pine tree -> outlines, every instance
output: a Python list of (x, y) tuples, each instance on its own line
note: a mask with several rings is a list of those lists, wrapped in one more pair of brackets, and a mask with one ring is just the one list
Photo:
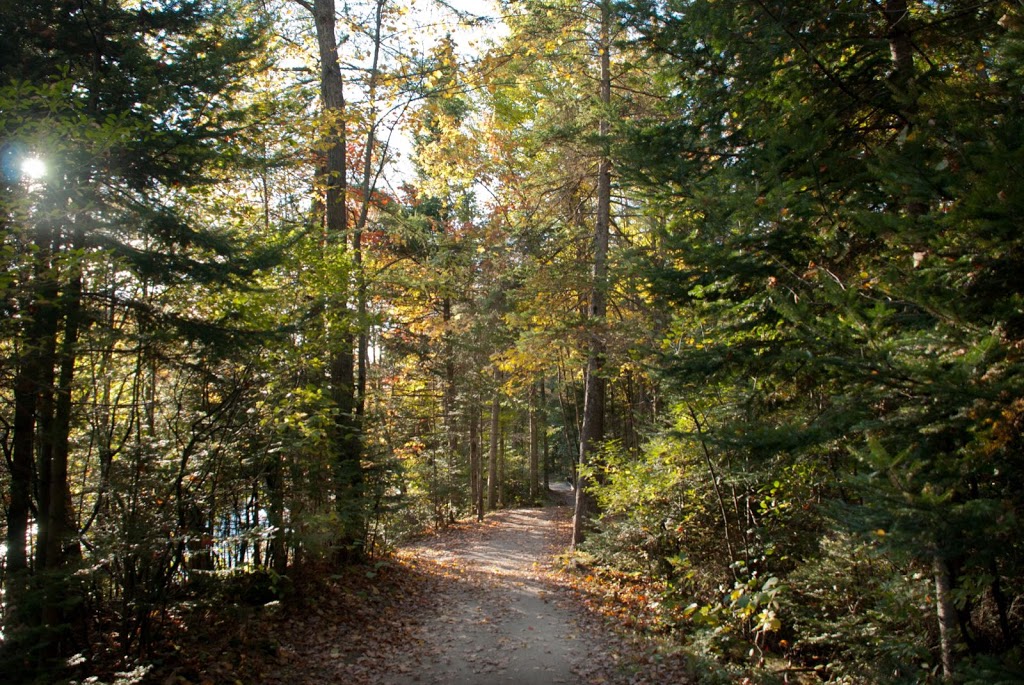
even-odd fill
[[(673, 353), (666, 359), (681, 402), (706, 407), (687, 428), (735, 470), (722, 477), (751, 499), (793, 470), (830, 473), (817, 490), (832, 502), (828, 526), (877, 547), (880, 553), (915, 564), (937, 594), (934, 659), (948, 679), (1019, 642), (1020, 635), (1004, 617), (1021, 587), (1020, 541), (1001, 512), (1019, 509), (1019, 470), (1006, 447), (1018, 440), (1019, 356), (1020, 249), (1018, 192), (1005, 174), (1020, 163), (1019, 34), (1010, 3), (822, 2), (633, 2), (634, 28), (663, 64), (662, 77), (677, 90), (661, 120), (636, 130), (622, 171), (649, 185), (649, 196), (670, 222), (664, 238), (672, 259), (650, 276), (677, 314)], [(874, 667), (912, 674), (917, 666), (899, 660), (895, 649), (866, 659)], [(724, 523), (740, 536), (752, 528), (738, 511)], [(991, 600), (997, 620), (987, 623), (977, 607)], [(748, 558), (758, 558), (762, 550), (744, 538)], [(759, 573), (783, 570), (765, 556)]]
[[(257, 265), (243, 253), (244, 242), (228, 228), (198, 226), (189, 219), (187, 193), (208, 183), (210, 170), (234, 162), (232, 135), (246, 117), (231, 101), (243, 83), (242, 75), (262, 68), (264, 24), (245, 4), (230, 0), (212, 3), (5, 2), (0, 13), (0, 103), (6, 177), (0, 195), (4, 243), (11, 257), (5, 286), (15, 322), (5, 330), (17, 377), (5, 394), (13, 404), (10, 494), (7, 533), (8, 560), (5, 578), (5, 652), (14, 653), (33, 641), (43, 662), (60, 655), (69, 641), (80, 597), (69, 596), (64, 584), (82, 551), (72, 513), (68, 477), (81, 336), (100, 321), (105, 307), (130, 313), (140, 344), (151, 344), (165, 334), (210, 343), (231, 338), (230, 327), (207, 321), (188, 309), (155, 310), (143, 299), (131, 299), (132, 287), (102, 291), (101, 274), (119, 271), (151, 291), (183, 283), (216, 284), (242, 283)], [(41, 159), (46, 173), (33, 180), (15, 175), (24, 156)], [(36, 523), (34, 564), (28, 561), (29, 521)], [(42, 625), (42, 638), (24, 631)]]

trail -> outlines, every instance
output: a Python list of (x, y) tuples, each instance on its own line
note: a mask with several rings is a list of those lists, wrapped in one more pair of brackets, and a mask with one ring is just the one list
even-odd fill
[(563, 506), (497, 512), (483, 522), (449, 535), (436, 536), (402, 550), (400, 555), (433, 565), (448, 581), (440, 584), (434, 614), (425, 618), (413, 636), (414, 642), (407, 656), (414, 670), (391, 681), (395, 685), (442, 683), (456, 685), (546, 685), (550, 683), (610, 683), (617, 654), (612, 637), (580, 613), (549, 571), (554, 555), (566, 550), (571, 533), (569, 509)]
[(604, 685), (665, 682), (638, 678), (636, 669), (619, 668), (621, 663), (635, 664), (635, 655), (591, 613), (587, 613), (554, 569), (556, 555), (566, 552), (571, 538), (571, 490), (564, 486), (552, 496), (561, 502), (549, 507), (500, 511), (489, 514), (483, 522), (465, 522), (401, 548), (374, 579), (362, 579), (361, 588), (353, 588), (352, 578), (323, 582), (296, 610), (281, 617), (266, 633), (274, 635), (267, 658), (254, 659), (249, 649), (247, 678), (238, 678), (246, 664), (238, 664), (225, 682), (258, 682), (262, 685), (543, 685), (562, 683)]

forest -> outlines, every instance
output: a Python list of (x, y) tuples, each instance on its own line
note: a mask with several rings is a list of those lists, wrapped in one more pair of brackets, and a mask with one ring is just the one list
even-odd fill
[(286, 599), (300, 576), (363, 574), (411, 536), (505, 508), (539, 503), (554, 482), (575, 484), (572, 565), (644, 587), (658, 618), (647, 628), (689, 660), (696, 682), (789, 682), (771, 666), (784, 661), (821, 683), (1012, 683), (1024, 678), (1024, 364), (1024, 3), (1019, 0), (506, 0), (470, 3), (439, 0), (0, 0), (0, 596), (0, 679), (14, 683), (88, 682), (90, 662), (144, 674), (161, 645), (209, 604)]

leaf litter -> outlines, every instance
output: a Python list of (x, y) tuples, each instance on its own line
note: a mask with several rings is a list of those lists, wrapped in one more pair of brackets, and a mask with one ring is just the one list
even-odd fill
[(163, 685), (217, 685), (223, 684), (308, 685), (334, 682), (348, 685), (509, 684), (586, 683), (596, 685), (640, 685), (689, 681), (684, 660), (662, 655), (663, 647), (647, 638), (641, 588), (625, 593), (619, 579), (566, 571), (555, 559), (567, 549), (571, 533), (571, 509), (560, 507), (496, 511), (481, 523), (465, 521), (397, 550), (386, 562), (337, 574), (321, 568), (298, 579), (292, 597), (229, 624), (207, 621), (181, 638), (162, 666), (152, 671), (146, 681)]

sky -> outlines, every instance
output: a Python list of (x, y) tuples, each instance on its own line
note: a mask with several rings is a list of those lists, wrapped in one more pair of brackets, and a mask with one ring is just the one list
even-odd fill
[[(494, 0), (413, 0), (413, 4), (419, 16), (423, 18), (423, 23), (429, 23), (433, 20), (439, 22), (445, 21), (447, 12), (438, 7), (438, 3), (444, 3), (456, 10), (474, 15), (495, 18), (499, 16), (497, 4)], [(500, 27), (493, 25), (485, 27), (465, 28), (454, 28), (451, 32), (454, 39), (464, 54), (470, 54), (477, 52), (480, 41), (500, 35), (502, 31)]]

